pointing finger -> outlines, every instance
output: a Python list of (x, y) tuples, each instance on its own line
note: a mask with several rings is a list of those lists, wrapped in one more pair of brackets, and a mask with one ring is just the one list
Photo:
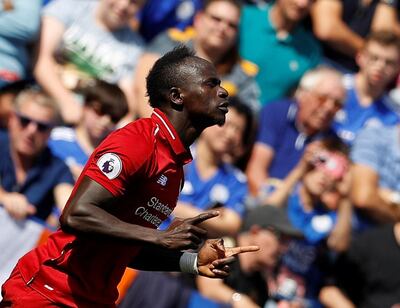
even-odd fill
[(240, 247), (226, 248), (226, 255), (227, 257), (234, 256), (241, 253), (252, 252), (258, 251), (261, 248), (258, 246), (242, 246)]

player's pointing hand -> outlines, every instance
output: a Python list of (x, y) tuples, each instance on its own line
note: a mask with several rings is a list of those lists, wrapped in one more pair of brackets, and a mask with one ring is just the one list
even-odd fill
[(206, 237), (207, 233), (205, 229), (198, 227), (197, 225), (207, 220), (215, 217), (219, 215), (219, 211), (212, 211), (208, 212), (202, 213), (194, 217), (185, 219), (175, 218), (170, 225), (167, 230), (160, 232), (158, 242), (164, 247), (170, 249), (177, 249), (181, 250), (192, 249), (197, 249)]
[(213, 239), (211, 240), (207, 240), (203, 247), (200, 250), (198, 254), (198, 270), (200, 275), (212, 278), (224, 278), (229, 275), (229, 264), (235, 260), (234, 256), (242, 253), (259, 251), (259, 246), (247, 246), (227, 248), (224, 247), (224, 243), (222, 239)]

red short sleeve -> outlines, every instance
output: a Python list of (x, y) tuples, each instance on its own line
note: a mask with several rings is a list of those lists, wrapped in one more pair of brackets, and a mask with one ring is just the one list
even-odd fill
[(152, 131), (151, 125), (134, 125), (134, 123), (129, 126), (119, 130), (109, 136), (95, 151), (90, 158), (84, 171), (85, 175), (97, 182), (111, 192), (114, 196), (124, 194), (127, 184), (137, 178), (145, 175), (149, 176), (155, 160), (153, 159), (155, 146), (155, 140)]

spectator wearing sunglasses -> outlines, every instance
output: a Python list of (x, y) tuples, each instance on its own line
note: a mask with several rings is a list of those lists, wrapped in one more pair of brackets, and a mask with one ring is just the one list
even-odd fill
[(58, 158), (53, 155), (46, 145), (52, 129), (58, 120), (58, 110), (54, 102), (40, 90), (28, 89), (19, 93), (16, 98), (14, 109), (11, 113), (8, 124), (8, 132), (0, 132), (0, 203), (13, 219), (20, 220), (32, 216), (45, 220), (51, 212), (54, 205), (61, 209), (66, 202), (68, 197), (72, 190), (73, 178), (67, 166)]
[(53, 153), (64, 161), (69, 167), (75, 178), (78, 178), (89, 157), (93, 151), (108, 134), (116, 128), (116, 124), (128, 113), (128, 105), (124, 93), (117, 85), (111, 84), (101, 80), (97, 80), (86, 85), (83, 85), (76, 91), (81, 94), (84, 101), (82, 117), (80, 122), (75, 128), (63, 126), (54, 128), (49, 141), (49, 145)]

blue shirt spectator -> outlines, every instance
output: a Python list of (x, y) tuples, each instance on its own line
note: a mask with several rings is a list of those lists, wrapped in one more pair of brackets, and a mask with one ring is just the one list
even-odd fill
[(351, 154), (352, 161), (357, 164), (361, 164), (367, 166), (375, 171), (379, 176), (379, 186), (393, 190), (400, 191), (400, 163), (399, 165), (400, 157), (399, 130), (399, 126), (373, 126), (361, 130), (355, 141)]
[(292, 193), (288, 200), (288, 215), (290, 220), (293, 225), (302, 231), (308, 242), (315, 245), (327, 238), (335, 225), (337, 220), (337, 215), (336, 211), (327, 209), (321, 202), (310, 210), (306, 210), (300, 199), (298, 188)]
[(26, 179), (22, 184), (18, 185), (13, 160), (10, 151), (8, 133), (0, 131), (0, 159), (0, 171), (1, 187), (8, 192), (17, 192), (25, 195), (29, 202), (35, 206), (37, 210), (35, 216), (43, 220), (47, 218), (51, 212), (55, 202), (53, 190), (58, 184), (67, 183), (73, 185), (74, 181), (68, 167), (58, 158), (52, 155), (47, 147), (37, 159), (35, 164), (28, 171)]
[[(192, 163), (185, 167), (185, 182), (178, 201), (194, 205), (201, 210), (207, 210), (223, 206), (224, 207), (232, 210), (242, 217), (245, 212), (245, 200), (248, 194), (247, 181), (246, 177), (240, 170), (229, 164), (222, 163), (215, 174), (211, 178), (206, 180), (202, 179), (198, 172), (196, 165), (196, 159), (194, 159)], [(159, 229), (166, 229), (172, 221), (173, 217), (172, 217), (165, 220)]]
[(387, 94), (385, 94), (374, 101), (368, 106), (361, 106), (355, 86), (355, 82), (354, 75), (345, 75), (345, 84), (347, 91), (347, 95), (345, 103), (342, 109), (337, 112), (333, 126), (333, 128), (338, 135), (340, 137), (347, 143), (351, 145), (359, 130), (365, 126), (378, 124), (391, 125), (397, 124), (400, 119), (398, 114), (392, 110), (390, 106), (394, 103), (389, 102), (390, 98)]
[(86, 153), (79, 143), (77, 139), (76, 132), (73, 128), (67, 127), (58, 127), (53, 129), (48, 143), (52, 153), (64, 161), (68, 165), (77, 165), (84, 166), (89, 158), (88, 154)]
[(263, 107), (260, 116), (258, 134), (256, 141), (258, 143), (262, 143), (272, 148), (274, 152), (274, 157), (268, 171), (269, 177), (283, 179), (296, 164), (300, 159), (307, 144), (324, 136), (333, 132), (323, 132), (310, 136), (301, 132), (296, 124), (296, 115), (298, 111), (298, 107), (296, 101), (291, 99), (287, 99), (275, 102)]

